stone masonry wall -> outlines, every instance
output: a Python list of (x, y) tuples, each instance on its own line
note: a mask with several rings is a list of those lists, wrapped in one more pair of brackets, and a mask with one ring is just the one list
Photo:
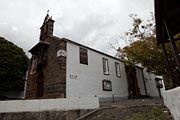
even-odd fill
[(0, 113), (0, 119), (3, 120), (74, 120), (79, 117), (85, 114), (91, 110), (72, 110), (70, 111), (52, 111), (36, 112), (31, 112), (15, 113)]
[[(54, 39), (50, 37), (48, 37), (45, 41), (50, 43), (50, 44), (48, 48), (48, 57), (46, 66), (45, 66), (40, 70), (44, 73), (44, 77), (43, 79), (44, 83), (43, 90), (43, 96), (38, 98), (65, 98), (66, 96), (66, 57), (62, 56), (57, 57), (57, 51), (60, 50), (65, 50), (66, 52), (66, 41), (63, 41), (59, 39)], [(37, 86), (38, 74), (37, 72), (33, 74), (28, 74), (27, 86), (26, 93), (26, 99), (34, 99), (38, 97), (36, 97), (37, 91)]]
[(36, 83), (37, 73), (36, 73), (32, 75), (29, 73), (28, 74), (27, 84), (26, 91), (26, 99), (30, 99), (31, 97), (31, 99), (36, 97), (37, 85)]
[(47, 66), (44, 71), (45, 73), (44, 91), (44, 98), (65, 98), (66, 96), (66, 57), (61, 56), (57, 57), (57, 51), (61, 49), (66, 51), (66, 42), (64, 41), (50, 39), (46, 40), (51, 43), (48, 50), (48, 61)]

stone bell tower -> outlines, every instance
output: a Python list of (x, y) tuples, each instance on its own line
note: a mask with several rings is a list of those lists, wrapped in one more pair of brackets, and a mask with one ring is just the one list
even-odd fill
[(55, 21), (51, 18), (53, 17), (50, 17), (48, 13), (47, 14), (44, 20), (43, 24), (40, 29), (41, 29), (40, 36), (40, 41), (44, 41), (47, 36), (52, 36), (53, 34), (53, 29), (54, 23)]

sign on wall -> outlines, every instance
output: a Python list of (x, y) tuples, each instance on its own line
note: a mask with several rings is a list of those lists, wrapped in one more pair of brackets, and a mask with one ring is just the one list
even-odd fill
[(110, 80), (103, 80), (102, 82), (104, 92), (105, 91), (112, 91), (112, 84)]

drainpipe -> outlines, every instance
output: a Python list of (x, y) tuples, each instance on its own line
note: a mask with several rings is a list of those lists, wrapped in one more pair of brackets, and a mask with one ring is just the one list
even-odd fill
[(27, 84), (28, 75), (29, 71), (27, 69), (26, 74), (24, 81), (25, 81), (24, 86), (24, 91), (22, 99), (25, 99), (26, 98), (26, 94)]

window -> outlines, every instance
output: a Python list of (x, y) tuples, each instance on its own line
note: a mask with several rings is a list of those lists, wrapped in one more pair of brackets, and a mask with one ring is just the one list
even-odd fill
[(120, 71), (120, 64), (116, 62), (115, 63), (116, 75), (118, 77), (120, 77), (121, 76)]
[(37, 66), (37, 58), (33, 56), (31, 61), (30, 74), (32, 74), (36, 72)]
[(108, 59), (103, 58), (103, 71), (105, 75), (109, 75), (109, 68), (108, 63)]
[(107, 80), (103, 80), (102, 83), (104, 92), (105, 91), (112, 91), (112, 85), (111, 81)]
[(88, 54), (87, 49), (81, 48), (80, 49), (80, 62), (81, 64), (85, 64), (88, 65)]

